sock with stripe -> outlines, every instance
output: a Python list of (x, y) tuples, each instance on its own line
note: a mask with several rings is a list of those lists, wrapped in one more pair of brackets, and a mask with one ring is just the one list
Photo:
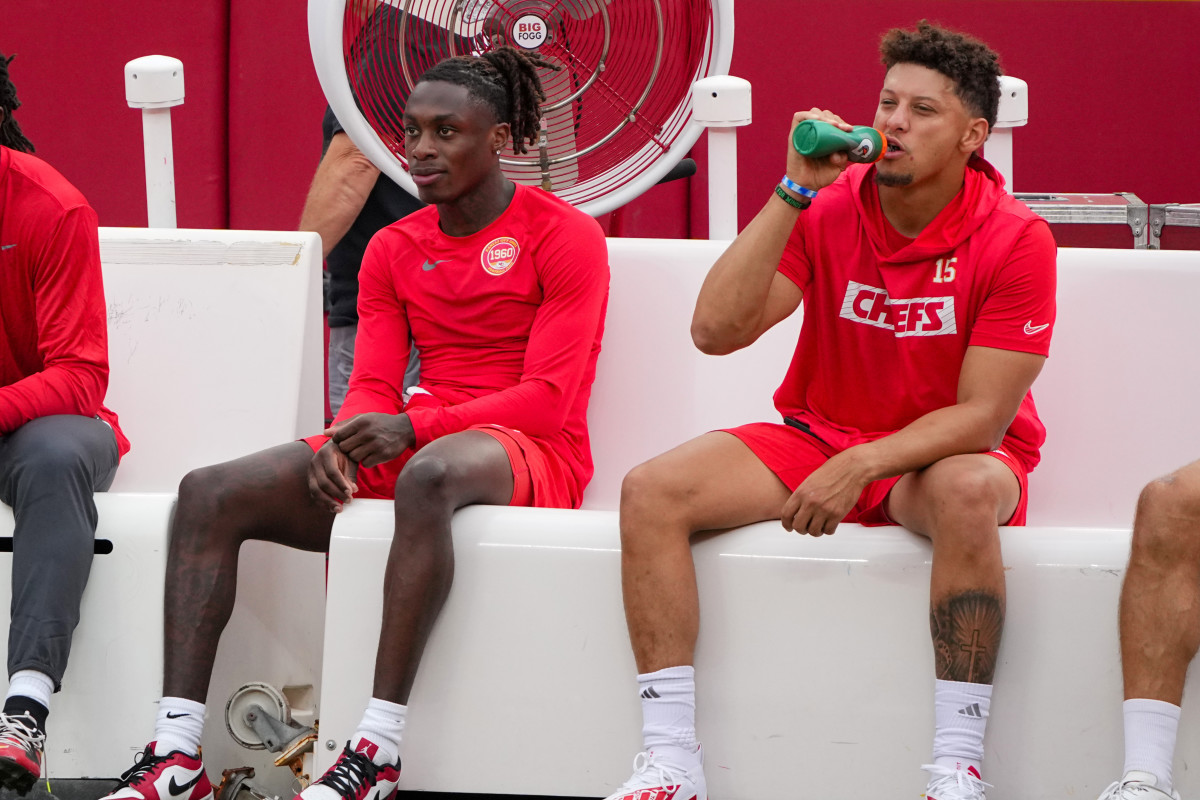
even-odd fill
[(695, 726), (695, 695), (694, 668), (690, 666), (678, 666), (638, 675), (638, 682), (643, 714), (643, 737), (645, 750), (655, 752), (669, 762), (689, 769), (700, 764)]
[(962, 770), (973, 767), (980, 774), (984, 751), (984, 735), (989, 714), (992, 685), (984, 684), (937, 680), (935, 691), (935, 731), (933, 747), (934, 764)]

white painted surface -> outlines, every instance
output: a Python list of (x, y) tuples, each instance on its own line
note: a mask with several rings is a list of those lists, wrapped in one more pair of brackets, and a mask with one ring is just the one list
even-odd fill
[(181, 478), (192, 468), (227, 460), (318, 431), (323, 423), (322, 333), (319, 236), (309, 233), (121, 229), (104, 228), (100, 237), (109, 324), (110, 384), (105, 404), (116, 412), (132, 444), (112, 486), (113, 491), (175, 491)]
[[(921, 792), (932, 735), (933, 660), (928, 631), (929, 545), (899, 528), (842, 527), (836, 536), (814, 539), (787, 534), (775, 523), (762, 523), (698, 541), (694, 549), (701, 595), (702, 625), (697, 657), (698, 717), (711, 796), (738, 800), (781, 795), (795, 785), (798, 770), (812, 795), (863, 798)], [(618, 532), (615, 513), (473, 507), (455, 518), (456, 582), (432, 637), (412, 697), (403, 748), (405, 790), (603, 796), (625, 779), (640, 742), (640, 713), (620, 597)], [(1002, 537), (1008, 584), (1008, 618), (989, 730), (986, 766), (992, 800), (1096, 797), (1121, 767), (1120, 669), (1117, 655), (1116, 602), (1129, 544), (1127, 529), (1005, 528)], [(325, 658), (320, 770), (355, 728), (369, 694), (381, 608), (380, 587), (392, 521), (389, 502), (358, 500), (336, 523), (331, 560)], [(1185, 797), (1200, 790), (1189, 764), (1200, 749), (1200, 708), (1185, 706), (1176, 776)]]
[(1043, 525), (1091, 527), (1129, 527), (1138, 493), (1148, 481), (1200, 457), (1200, 420), (1195, 413), (1195, 398), (1200, 396), (1200, 359), (1194, 349), (1200, 338), (1200, 321), (1192, 299), (1200, 295), (1200, 252), (1062, 248), (1059, 252), (1059, 315), (1047, 363), (1033, 390), (1039, 413), (1049, 432), (1041, 464), (1030, 476), (1030, 522)]

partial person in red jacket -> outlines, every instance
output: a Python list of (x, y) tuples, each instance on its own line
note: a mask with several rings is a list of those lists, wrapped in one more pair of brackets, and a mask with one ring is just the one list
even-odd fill
[[(334, 517), (354, 497), (394, 499), (395, 529), (383, 587), (384, 607), (372, 696), (358, 729), (333, 767), (302, 794), (305, 800), (371, 800), (389, 798), (397, 785), (408, 698), (429, 633), (450, 589), (453, 570), (451, 519), (456, 509), (472, 504), (577, 508), (593, 469), (585, 417), (600, 348), (609, 282), (606, 242), (596, 221), (542, 190), (513, 184), (500, 170), (501, 149), (537, 141), (542, 93), (537, 71), (541, 59), (506, 46), (493, 52), (444, 60), (425, 73), (409, 96), (403, 117), (407, 160), (422, 201), (430, 204), (377, 233), (366, 250), (359, 277), (359, 324), (354, 365), (346, 399), (326, 434), (190, 473), (181, 484), (167, 567), (165, 675), (155, 737), (108, 800), (204, 800), (212, 795), (198, 752), (217, 641), (233, 609), (239, 547), (250, 538), (316, 551), (328, 549)], [(402, 382), (414, 343), (422, 356), (421, 382), (405, 396)]]
[(20, 106), (8, 69), (11, 59), (0, 54), (0, 501), (12, 508), (14, 519), (11, 620), (8, 647), (9, 688), (0, 718), (0, 786), (26, 793), (41, 774), (50, 695), (60, 688), (91, 565), (97, 516), (92, 493), (107, 489), (128, 446), (114, 414), (102, 405), (108, 382), (106, 309), (100, 269), (97, 216), (80, 193), (54, 169), (36, 157), (12, 113)]
[[(740, 350), (804, 305), (802, 329), (790, 367), (774, 399), (780, 418), (703, 435), (632, 470), (623, 483), (620, 515), (624, 601), (644, 714), (644, 751), (636, 757), (634, 774), (611, 800), (658, 796), (706, 800), (707, 790), (695, 724), (694, 650), (699, 627), (699, 602), (689, 543), (692, 534), (775, 519), (788, 531), (815, 536), (834, 534), (841, 522), (903, 526), (932, 540), (930, 621), (935, 659), (935, 729), (926, 800), (984, 800), (983, 743), (1005, 611), (1005, 583), (998, 526), (1025, 524), (1028, 473), (1036, 466), (1045, 436), (1029, 391), (1048, 354), (1055, 313), (1055, 245), (1047, 224), (1005, 191), (1002, 177), (978, 154), (996, 120), (1000, 93), (998, 55), (976, 39), (922, 22), (915, 31), (896, 29), (885, 34), (880, 51), (886, 70), (873, 122), (889, 140), (883, 161), (849, 166), (845, 152), (809, 160), (787, 145), (785, 174), (765, 206), (713, 266), (701, 289), (691, 326), (697, 348), (714, 356)], [(814, 108), (794, 115), (792, 127), (813, 118), (850, 130), (840, 116)]]

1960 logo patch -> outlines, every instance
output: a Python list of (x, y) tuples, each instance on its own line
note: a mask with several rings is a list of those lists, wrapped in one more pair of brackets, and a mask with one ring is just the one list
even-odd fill
[(508, 271), (514, 264), (519, 254), (519, 243), (512, 237), (499, 237), (488, 243), (481, 252), (481, 263), (485, 271), (492, 275), (499, 276)]

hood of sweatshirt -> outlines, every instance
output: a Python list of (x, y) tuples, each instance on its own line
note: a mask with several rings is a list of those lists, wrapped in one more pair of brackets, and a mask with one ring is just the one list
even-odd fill
[(874, 179), (875, 169), (874, 165), (846, 170), (847, 178), (865, 229), (877, 257), (883, 263), (902, 264), (931, 259), (952, 251), (978, 229), (1006, 196), (1004, 180), (995, 167), (976, 155), (967, 162), (963, 186), (950, 203), (908, 244), (896, 250), (888, 242), (890, 224), (882, 212)]

